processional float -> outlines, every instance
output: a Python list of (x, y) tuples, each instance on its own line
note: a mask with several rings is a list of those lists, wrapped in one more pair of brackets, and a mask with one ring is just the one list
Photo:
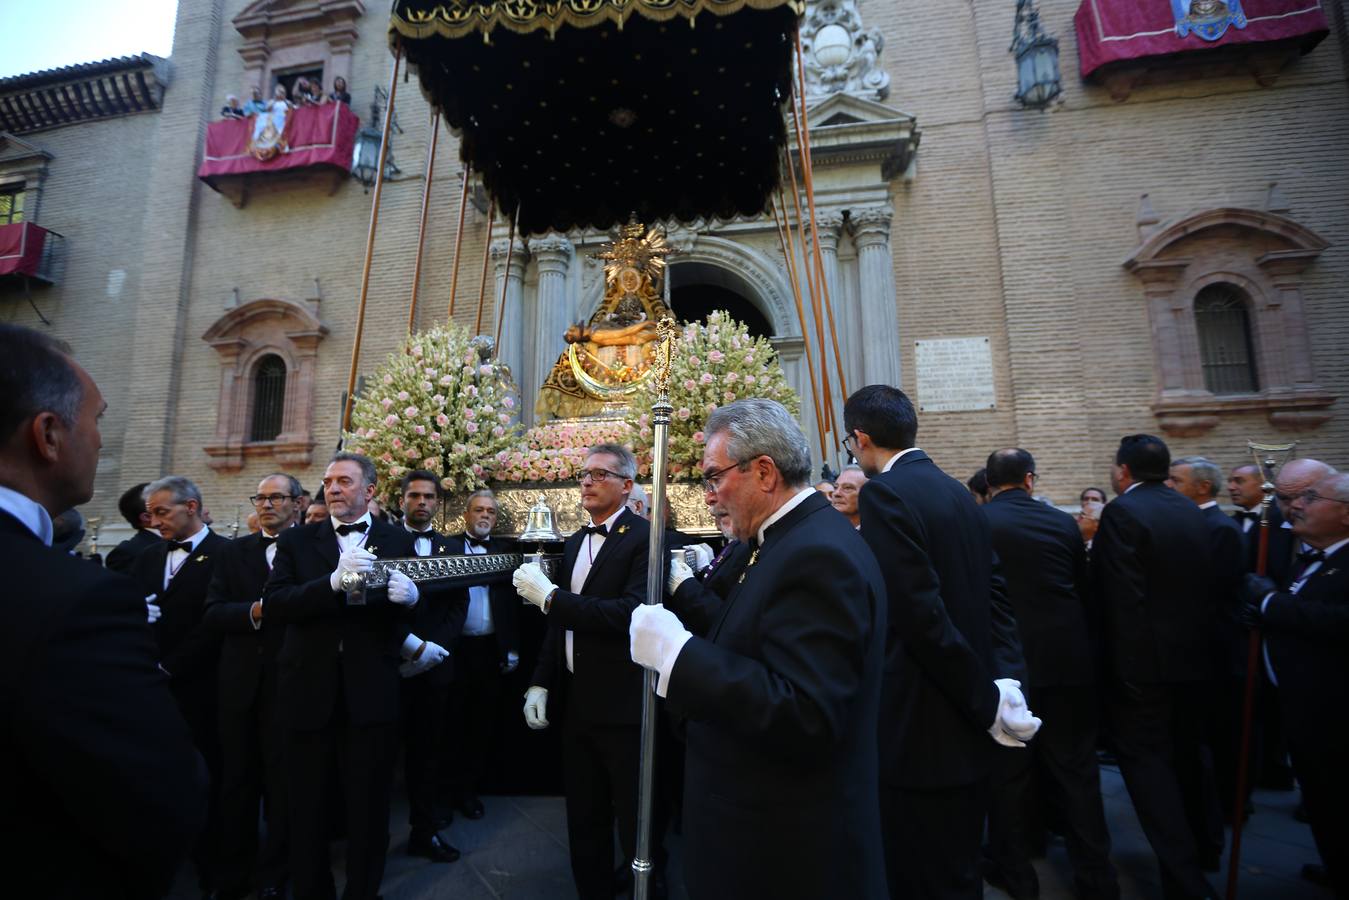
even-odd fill
[[(474, 331), (483, 333), (490, 233), (497, 215), (509, 224), (509, 241), (549, 231), (607, 230), (624, 223), (692, 223), (771, 215), (781, 242), (801, 326), (822, 458), (829, 458), (826, 432), (837, 432), (825, 334), (830, 336), (840, 389), (847, 395), (818, 239), (804, 95), (804, 70), (797, 27), (806, 0), (524, 0), (395, 0), (389, 34), (393, 63), (361, 279), (342, 431), (350, 428), (390, 131), (401, 64), (415, 71), (434, 113), (432, 132), (443, 122), (458, 137), (463, 171), (448, 313), (454, 317), (465, 212), (473, 181), (480, 182), (490, 204)], [(660, 390), (651, 414), (654, 430), (647, 604), (663, 599), (667, 432), (671, 411), (668, 381), (676, 327), (672, 317), (659, 320), (653, 372)], [(380, 560), (373, 572), (343, 581), (353, 601), (397, 570), (418, 581), (445, 580), (479, 584), (508, 577), (525, 560), (553, 561), (538, 553), (431, 559)], [(654, 768), (656, 674), (646, 672), (634, 897), (644, 900), (650, 891), (652, 779)], [(409, 332), (415, 321), (436, 136), (429, 147), (408, 321)], [(546, 508), (534, 508), (523, 541), (558, 540)], [(512, 253), (507, 253), (502, 295), (494, 300), (495, 336), (499, 343)], [(811, 348), (809, 320), (818, 342)]]

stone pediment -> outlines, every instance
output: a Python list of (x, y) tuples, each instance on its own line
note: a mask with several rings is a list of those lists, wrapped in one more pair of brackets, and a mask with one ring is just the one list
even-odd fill
[(921, 135), (914, 116), (874, 100), (849, 94), (838, 93), (808, 104), (807, 108), (812, 156), (816, 166), (881, 161), (883, 176), (887, 181), (908, 171), (916, 153)]
[(236, 29), (246, 38), (259, 39), (267, 37), (268, 33), (287, 26), (298, 29), (322, 28), (344, 22), (350, 22), (364, 15), (364, 6), (359, 0), (281, 0), (256, 0), (241, 11), (232, 21)]
[(0, 131), (0, 166), (28, 162), (40, 163), (52, 159), (52, 154), (7, 132)]

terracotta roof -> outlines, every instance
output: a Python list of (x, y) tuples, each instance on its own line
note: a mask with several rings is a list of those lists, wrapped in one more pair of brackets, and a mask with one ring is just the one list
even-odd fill
[(168, 60), (146, 53), (56, 68), (0, 79), (0, 130), (21, 134), (86, 121), (160, 109), (168, 75)]

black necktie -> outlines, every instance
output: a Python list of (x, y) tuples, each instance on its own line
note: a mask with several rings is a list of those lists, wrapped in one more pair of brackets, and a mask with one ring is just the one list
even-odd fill
[(594, 525), (582, 526), (587, 535), (596, 534), (600, 536), (607, 536), (608, 532), (607, 526), (604, 523), (599, 525)]
[(353, 523), (340, 525), (336, 527), (337, 534), (344, 536), (352, 532), (367, 532), (369, 523), (363, 520)]
[(467, 533), (465, 535), (465, 541), (472, 547), (477, 547), (486, 548), (490, 540), (490, 536), (483, 539), (479, 539)]
[(192, 543), (189, 541), (178, 542), (174, 541), (167, 542), (168, 552), (178, 551), (182, 551), (186, 553), (190, 553), (192, 549)]
[(1325, 556), (1324, 551), (1315, 549), (1301, 551), (1297, 554), (1293, 577), (1289, 580), (1291, 585), (1304, 578), (1307, 571), (1311, 566), (1324, 560)]

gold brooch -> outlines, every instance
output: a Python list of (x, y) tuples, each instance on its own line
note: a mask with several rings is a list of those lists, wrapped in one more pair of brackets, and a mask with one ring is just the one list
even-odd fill
[(745, 570), (741, 574), (738, 583), (742, 583), (748, 573), (748, 569), (755, 565), (759, 554), (759, 550), (757, 547), (752, 553)]
[(618, 527), (617, 532), (620, 534), (626, 533), (628, 527), (626, 524)]
[(209, 557), (206, 555), (201, 555), (196, 557), (195, 561), (200, 562), (204, 561)]

